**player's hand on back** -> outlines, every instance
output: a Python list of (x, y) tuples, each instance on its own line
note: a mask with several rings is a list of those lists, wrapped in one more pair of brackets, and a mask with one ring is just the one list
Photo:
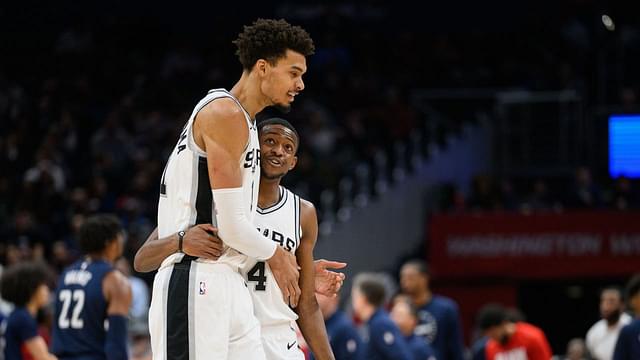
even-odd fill
[(331, 261), (323, 259), (314, 261), (315, 281), (315, 292), (328, 297), (335, 297), (341, 288), (342, 285), (345, 278), (345, 274), (332, 271), (328, 269), (343, 269), (348, 264), (341, 262)]
[(299, 285), (299, 268), (295, 256), (278, 246), (273, 256), (267, 261), (279, 287), (283, 293), (284, 301), (292, 307), (296, 308), (301, 292)]
[(188, 229), (185, 234), (183, 241), (183, 251), (185, 254), (206, 259), (217, 260), (221, 255), (223, 248), (223, 244), (217, 235), (217, 228), (210, 224), (198, 224)]

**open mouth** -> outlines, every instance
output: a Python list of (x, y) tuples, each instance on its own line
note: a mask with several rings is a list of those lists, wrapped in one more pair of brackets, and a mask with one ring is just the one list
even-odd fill
[(298, 95), (298, 93), (296, 92), (288, 92), (287, 94), (289, 97), (289, 99), (292, 103), (294, 100), (296, 95)]
[(279, 160), (275, 158), (268, 158), (267, 161), (269, 163), (273, 166), (277, 166), (278, 167), (282, 165), (282, 162)]

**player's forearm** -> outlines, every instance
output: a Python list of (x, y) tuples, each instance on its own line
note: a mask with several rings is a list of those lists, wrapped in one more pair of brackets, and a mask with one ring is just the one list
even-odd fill
[(238, 251), (244, 254), (262, 261), (266, 260), (272, 257), (276, 250), (276, 243), (261, 235), (246, 217), (244, 207), (244, 198), (242, 188), (233, 188), (231, 189), (213, 189), (213, 196), (216, 205), (219, 237), (223, 240), (225, 244)]
[(321, 360), (328, 359), (335, 359), (329, 343), (322, 314), (318, 306), (317, 302), (304, 299), (301, 299), (301, 302), (296, 309), (299, 316), (297, 323), (306, 341), (310, 347), (314, 355), (315, 359)]
[(167, 237), (158, 240), (157, 228), (149, 237), (143, 245), (137, 252), (134, 259), (134, 269), (139, 272), (149, 272), (158, 269), (165, 258), (178, 251), (178, 238), (177, 234), (173, 234)]
[(33, 359), (38, 360), (53, 360), (58, 359), (52, 354), (50, 354), (46, 344), (43, 338), (39, 335), (25, 342), (25, 346), (28, 352), (29, 352)]

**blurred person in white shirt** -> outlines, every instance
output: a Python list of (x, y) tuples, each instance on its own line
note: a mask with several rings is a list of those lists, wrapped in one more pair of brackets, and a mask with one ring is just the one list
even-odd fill
[(611, 360), (613, 356), (614, 348), (621, 329), (631, 322), (632, 318), (624, 312), (624, 301), (622, 291), (616, 287), (611, 286), (603, 289), (600, 294), (600, 311), (601, 319), (592, 326), (588, 331), (586, 337), (587, 348), (594, 360)]

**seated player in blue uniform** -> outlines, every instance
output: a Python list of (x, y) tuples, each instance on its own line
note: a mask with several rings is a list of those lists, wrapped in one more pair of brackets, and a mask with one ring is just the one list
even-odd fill
[(355, 314), (365, 323), (365, 335), (363, 335), (363, 341), (365, 345), (365, 359), (370, 360), (410, 360), (414, 359), (407, 343), (397, 327), (390, 318), (388, 314), (383, 308), (386, 292), (383, 282), (374, 274), (363, 273), (356, 276), (352, 290), (352, 303)]
[(629, 305), (634, 314), (634, 320), (629, 324), (622, 328), (618, 337), (614, 351), (613, 360), (635, 360), (640, 359), (640, 274), (633, 277), (627, 284), (627, 297)]
[(86, 220), (79, 231), (79, 244), (85, 256), (64, 270), (59, 279), (55, 297), (55, 308), (52, 341), (52, 351), (61, 359), (88, 360), (107, 359), (128, 359), (127, 340), (127, 317), (131, 302), (131, 287), (125, 276), (114, 268), (113, 264), (122, 254), (124, 243), (124, 231), (118, 219), (109, 215), (96, 215)]
[(328, 296), (316, 294), (317, 301), (324, 318), (326, 328), (330, 343), (332, 349), (336, 360), (364, 360), (363, 353), (363, 347), (361, 339), (353, 322), (345, 313), (338, 308), (339, 300), (339, 296)]
[(400, 294), (394, 300), (391, 312), (391, 318), (398, 327), (403, 335), (413, 355), (416, 360), (435, 360), (434, 352), (424, 339), (415, 335), (414, 330), (418, 323), (417, 311), (410, 298)]
[(15, 308), (6, 320), (6, 327), (4, 335), (5, 344), (4, 355), (4, 360), (21, 360), (27, 356), (37, 360), (51, 360), (57, 358), (50, 354), (44, 339), (38, 333), (36, 318), (38, 310), (46, 305), (49, 301), (50, 290), (48, 285), (49, 279), (48, 270), (43, 264), (27, 262), (18, 264), (9, 268), (4, 272), (0, 281), (0, 291), (4, 299), (14, 304)]

